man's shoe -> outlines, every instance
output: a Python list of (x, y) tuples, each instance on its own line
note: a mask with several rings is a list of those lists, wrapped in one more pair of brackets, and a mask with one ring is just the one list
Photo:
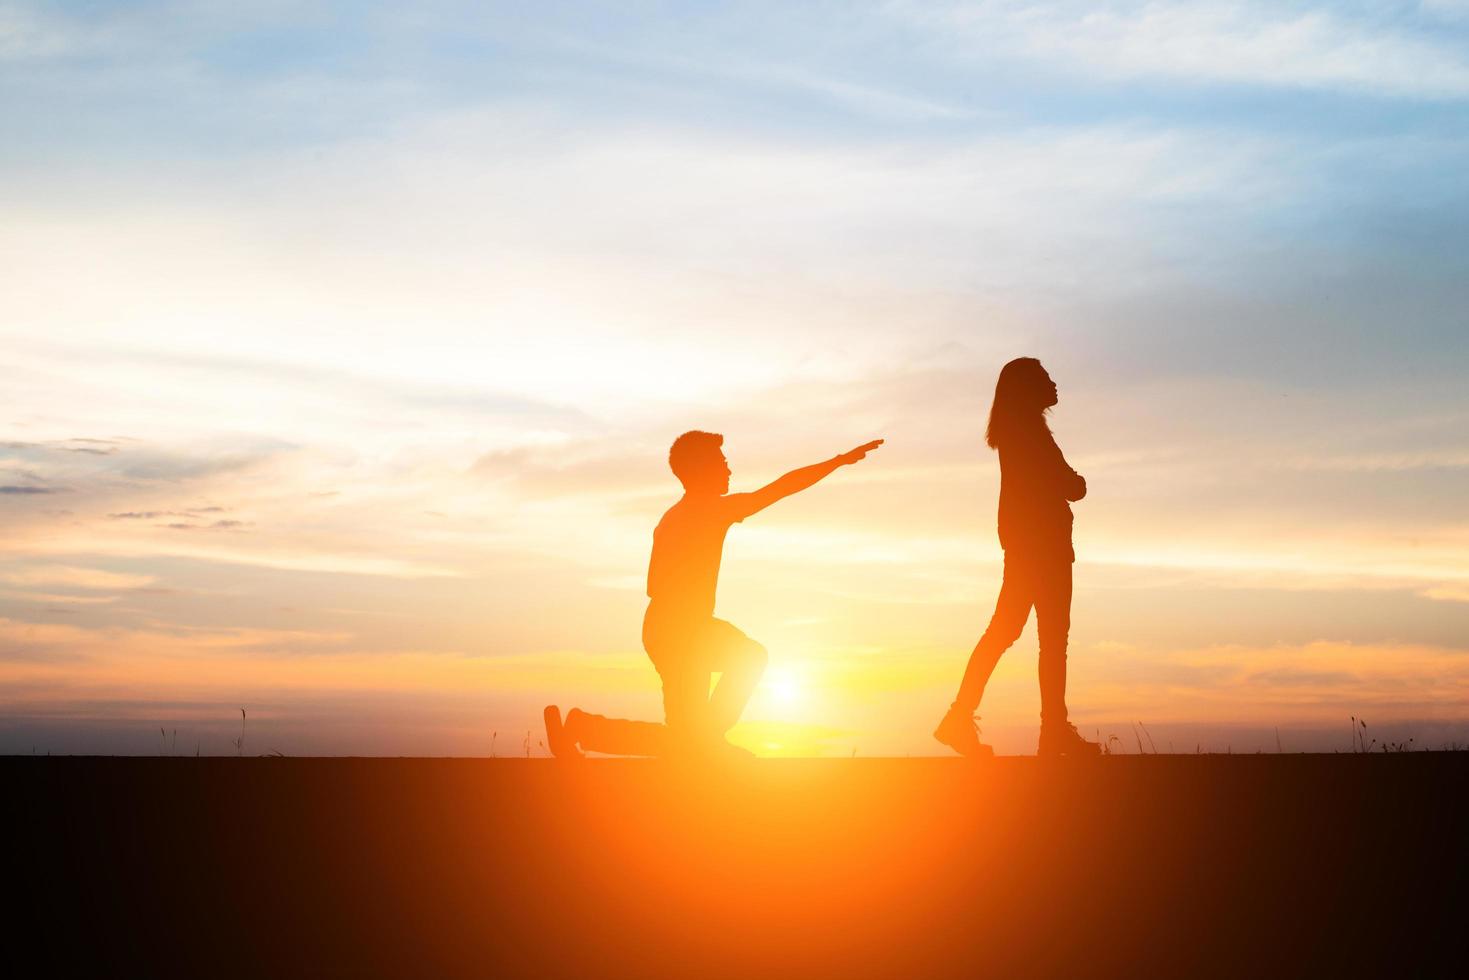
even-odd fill
[(732, 743), (722, 736), (704, 734), (696, 737), (670, 737), (663, 752), (662, 757), (679, 765), (700, 768), (706, 766), (749, 761), (756, 758), (753, 752)]
[(757, 757), (753, 752), (741, 746), (735, 745), (724, 738), (720, 738), (713, 741), (709, 747), (709, 754), (710, 758), (719, 762), (744, 762), (753, 760)]
[(934, 738), (960, 754), (969, 757), (988, 758), (993, 756), (993, 748), (979, 740), (978, 716), (956, 708), (951, 707), (932, 734)]
[(1040, 734), (1037, 755), (1045, 757), (1065, 755), (1075, 757), (1099, 757), (1103, 752), (1100, 744), (1084, 739), (1073, 724), (1063, 723), (1043, 726)]
[[(584, 754), (580, 750), (575, 739), (563, 724), (559, 708), (553, 704), (545, 708), (543, 713), (547, 738), (547, 744), (553, 756), (560, 758), (583, 758)], [(578, 709), (572, 709), (572, 713), (576, 713)]]

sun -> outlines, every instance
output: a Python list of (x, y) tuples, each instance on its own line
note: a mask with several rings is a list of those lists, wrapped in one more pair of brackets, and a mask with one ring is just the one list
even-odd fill
[(802, 680), (796, 672), (788, 668), (776, 668), (771, 671), (767, 679), (767, 687), (770, 697), (775, 703), (785, 706), (793, 706), (803, 703), (805, 699), (805, 689)]

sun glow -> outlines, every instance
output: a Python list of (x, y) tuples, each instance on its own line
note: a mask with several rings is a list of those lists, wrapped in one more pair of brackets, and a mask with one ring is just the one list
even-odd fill
[(771, 669), (765, 681), (772, 701), (778, 706), (789, 707), (800, 705), (806, 701), (806, 691), (803, 679), (796, 671), (787, 667)]

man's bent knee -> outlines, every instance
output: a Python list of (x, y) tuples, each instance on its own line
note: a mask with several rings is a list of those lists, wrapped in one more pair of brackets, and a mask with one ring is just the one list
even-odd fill
[(749, 639), (740, 652), (739, 659), (742, 669), (756, 673), (762, 673), (768, 665), (769, 657), (768, 651), (762, 644)]

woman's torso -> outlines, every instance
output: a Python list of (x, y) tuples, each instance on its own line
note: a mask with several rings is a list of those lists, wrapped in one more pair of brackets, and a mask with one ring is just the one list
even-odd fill
[(1013, 553), (1074, 558), (1072, 547), (1073, 515), (1066, 494), (1066, 477), (1075, 478), (1049, 432), (1043, 429), (1014, 435), (999, 446), (1001, 481), (998, 512), (998, 532), (1001, 545), (1008, 555)]

